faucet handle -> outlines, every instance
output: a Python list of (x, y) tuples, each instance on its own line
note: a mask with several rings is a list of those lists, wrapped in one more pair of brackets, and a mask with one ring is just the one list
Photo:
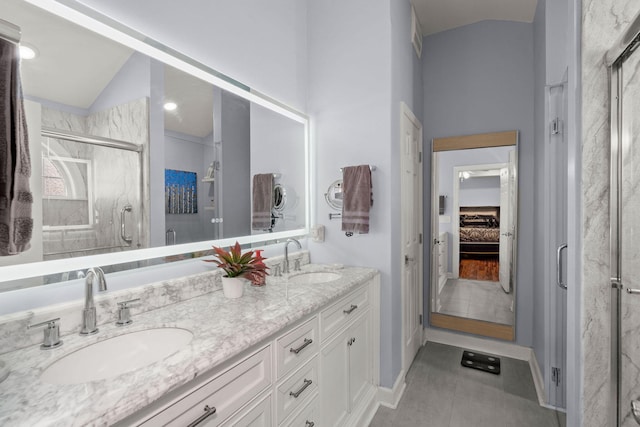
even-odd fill
[(300, 271), (301, 269), (301, 261), (298, 257), (298, 259), (295, 259), (294, 264), (294, 271)]
[(44, 326), (44, 335), (43, 342), (40, 347), (43, 350), (55, 348), (61, 346), (64, 342), (60, 340), (59, 329), (59, 324), (60, 318), (56, 318), (37, 323), (28, 325), (27, 329)]
[(282, 269), (280, 264), (276, 264), (274, 268), (274, 272), (273, 276), (276, 277), (280, 277), (282, 275), (281, 271)]
[(140, 300), (140, 298), (133, 299), (119, 302), (117, 302), (118, 308), (118, 319), (115, 324), (118, 326), (122, 326), (127, 325), (132, 323), (130, 316), (130, 309), (129, 304)]

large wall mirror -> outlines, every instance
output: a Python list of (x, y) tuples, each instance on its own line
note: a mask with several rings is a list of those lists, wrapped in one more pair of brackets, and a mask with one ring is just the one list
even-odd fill
[[(223, 75), (104, 17), (74, 1), (34, 0), (3, 0), (0, 6), (0, 19), (21, 29), (20, 45), (32, 48), (35, 58), (21, 60), (21, 75), (33, 168), (31, 185), (34, 196), (34, 231), (31, 249), (19, 255), (0, 258), (0, 291), (4, 291), (73, 279), (79, 270), (100, 264), (108, 272), (149, 265), (151, 259), (161, 262), (210, 249), (211, 245), (229, 245), (237, 240), (244, 244), (256, 244), (305, 234), (309, 226), (308, 118)], [(268, 181), (268, 186), (259, 195), (252, 185), (256, 176)], [(253, 214), (267, 215), (270, 219), (260, 224), (251, 221)], [(253, 200), (268, 200), (258, 207)]]
[(517, 236), (517, 131), (495, 133), (434, 139), (432, 146), (432, 219), (432, 234), (433, 250), (430, 305), (431, 325), (506, 340), (514, 340)]

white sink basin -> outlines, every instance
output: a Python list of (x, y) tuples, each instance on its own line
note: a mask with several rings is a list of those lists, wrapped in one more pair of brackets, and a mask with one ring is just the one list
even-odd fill
[(339, 279), (343, 276), (337, 273), (331, 272), (308, 272), (296, 275), (289, 278), (289, 282), (292, 284), (316, 284), (329, 282), (334, 281)]
[(189, 344), (194, 336), (189, 330), (177, 328), (158, 328), (123, 334), (88, 346), (67, 355), (55, 362), (42, 373), (41, 378), (43, 382), (54, 384), (79, 384), (114, 377), (127, 372), (133, 371), (163, 359)]

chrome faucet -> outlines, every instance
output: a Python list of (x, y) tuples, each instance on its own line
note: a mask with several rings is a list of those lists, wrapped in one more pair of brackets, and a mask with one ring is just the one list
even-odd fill
[(298, 249), (302, 249), (302, 247), (299, 241), (295, 239), (291, 238), (286, 241), (284, 249), (284, 267), (283, 271), (285, 275), (286, 274), (290, 273), (289, 261), (288, 254), (288, 245), (293, 242), (297, 245)]
[(94, 279), (97, 279), (98, 283), (98, 291), (107, 291), (107, 285), (103, 270), (99, 266), (88, 270), (86, 275), (85, 284), (85, 306), (82, 317), (82, 325), (80, 333), (82, 335), (90, 335), (98, 332), (97, 324), (96, 311), (93, 294), (93, 287)]

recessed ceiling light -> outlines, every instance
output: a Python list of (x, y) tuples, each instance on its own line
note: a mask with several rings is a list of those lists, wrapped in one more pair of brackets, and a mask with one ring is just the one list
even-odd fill
[(166, 102), (164, 105), (164, 109), (167, 111), (173, 111), (177, 109), (177, 104), (173, 102)]
[(20, 56), (20, 58), (23, 59), (28, 60), (33, 59), (37, 56), (37, 52), (36, 49), (30, 46), (23, 44), (19, 46)]

